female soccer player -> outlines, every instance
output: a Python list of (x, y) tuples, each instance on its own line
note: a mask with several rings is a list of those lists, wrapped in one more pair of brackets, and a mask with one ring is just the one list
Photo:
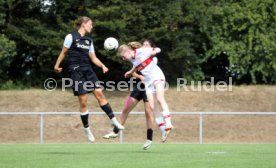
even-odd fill
[(75, 24), (77, 31), (73, 32), (69, 34), (65, 37), (64, 45), (54, 67), (55, 72), (60, 73), (63, 69), (59, 67), (65, 56), (68, 51), (68, 61), (67, 59), (68, 67), (68, 71), (69, 75), (73, 82), (72, 88), (75, 96), (78, 96), (80, 107), (80, 115), (84, 128), (84, 132), (87, 137), (89, 142), (93, 142), (95, 139), (89, 127), (88, 117), (87, 100), (87, 93), (92, 92), (97, 100), (103, 111), (107, 114), (111, 121), (114, 126), (121, 130), (125, 128), (116, 120), (113, 112), (102, 91), (98, 82), (99, 81), (96, 75), (91, 66), (91, 62), (102, 69), (103, 73), (107, 73), (108, 69), (96, 56), (94, 49), (93, 43), (91, 38), (84, 35), (90, 33), (93, 27), (92, 24), (92, 20), (88, 17), (84, 16), (79, 18)]
[(161, 52), (161, 48), (147, 48), (141, 47), (143, 48), (134, 49), (127, 45), (121, 45), (118, 51), (122, 58), (129, 61), (133, 64), (133, 68), (127, 72), (125, 73), (125, 77), (129, 77), (132, 73), (138, 70), (143, 74), (145, 83), (146, 94), (150, 105), (153, 110), (153, 111), (157, 112), (157, 104), (158, 102), (161, 106), (163, 111), (163, 116), (162, 118), (160, 114), (158, 118), (158, 114), (155, 114), (156, 119), (157, 123), (162, 125), (164, 122), (163, 117), (165, 119), (167, 135), (170, 132), (173, 127), (171, 123), (171, 118), (168, 106), (165, 100), (164, 95), (165, 78), (163, 73), (161, 69), (156, 65), (153, 60), (152, 55), (156, 55), (157, 53)]
[[(152, 111), (148, 102), (144, 87), (145, 87), (143, 82), (144, 78), (141, 73), (137, 72), (138, 73), (134, 72), (133, 75), (137, 80), (134, 81), (133, 90), (126, 100), (124, 108), (121, 114), (118, 119), (122, 125), (124, 125), (128, 116), (128, 115), (138, 103), (139, 101), (143, 99), (147, 125), (147, 140), (143, 147), (145, 150), (149, 148), (151, 148), (150, 147), (152, 143), (153, 129), (152, 131), (153, 124)], [(119, 130), (115, 127), (114, 126), (112, 133), (111, 131), (108, 135), (107, 133), (103, 138), (107, 139), (114, 138), (118, 137), (118, 134)], [(141, 44), (137, 42), (138, 43), (128, 44), (134, 48), (139, 48), (143, 46)]]

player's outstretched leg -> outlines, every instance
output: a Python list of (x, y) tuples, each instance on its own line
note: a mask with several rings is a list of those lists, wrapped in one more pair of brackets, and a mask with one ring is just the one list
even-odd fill
[(94, 95), (98, 101), (98, 102), (102, 109), (107, 115), (111, 121), (113, 125), (119, 129), (119, 130), (123, 130), (124, 128), (124, 126), (119, 123), (116, 118), (110, 105), (105, 98), (103, 93), (101, 89), (95, 89), (93, 92)]
[[(140, 101), (135, 98), (130, 96), (129, 96), (126, 101), (125, 104), (124, 109), (123, 109), (121, 114), (118, 117), (118, 119), (122, 125), (124, 125), (127, 119), (128, 115), (137, 104)], [(112, 132), (109, 133), (103, 136), (104, 140), (105, 139), (117, 138), (118, 137), (119, 129), (116, 127), (114, 127)]]
[(161, 82), (155, 84), (156, 90), (156, 98), (159, 104), (161, 105), (163, 112), (162, 112), (164, 120), (165, 120), (167, 135), (168, 137), (168, 135), (173, 128), (173, 126), (171, 122), (171, 117), (170, 113), (169, 108), (165, 99), (164, 94), (164, 84)]

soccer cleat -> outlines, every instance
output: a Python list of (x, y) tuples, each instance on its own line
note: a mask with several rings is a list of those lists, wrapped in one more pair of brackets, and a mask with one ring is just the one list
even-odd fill
[(173, 129), (173, 125), (169, 124), (171, 125), (166, 124), (166, 128), (165, 129), (167, 132), (168, 133)]
[(89, 142), (93, 143), (95, 140), (95, 139), (89, 127), (85, 128), (84, 129), (84, 133), (86, 136)]
[(111, 120), (113, 125), (116, 127), (120, 130), (124, 130), (125, 129), (124, 126), (119, 123), (115, 117), (114, 116)]
[(166, 140), (168, 136), (171, 131), (172, 131), (173, 127), (172, 125), (167, 126), (167, 124), (165, 129), (166, 131)]
[(152, 144), (152, 141), (151, 140), (147, 140), (145, 144), (143, 145), (143, 149), (146, 150), (150, 148)]
[(112, 132), (109, 133), (103, 136), (104, 140), (105, 139), (117, 138), (118, 136), (118, 134), (117, 134), (112, 131)]

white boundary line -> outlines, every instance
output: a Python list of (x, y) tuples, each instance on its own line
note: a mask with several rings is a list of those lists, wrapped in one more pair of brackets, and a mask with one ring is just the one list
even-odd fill
[[(176, 115), (201, 115), (199, 114), (206, 115), (276, 115), (276, 112), (170, 112), (171, 114)], [(40, 114), (49, 115), (66, 115), (70, 114), (73, 115), (80, 114), (80, 112), (0, 112), (0, 115), (42, 115)], [(89, 112), (89, 114), (96, 115), (102, 115), (106, 113), (102, 112)], [(134, 114), (139, 115), (143, 114), (144, 116), (144, 112), (132, 112), (129, 114)], [(114, 112), (114, 114), (118, 115), (122, 113), (120, 112)]]

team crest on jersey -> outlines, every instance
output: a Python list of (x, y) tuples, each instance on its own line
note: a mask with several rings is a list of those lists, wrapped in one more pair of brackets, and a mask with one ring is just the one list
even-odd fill
[(87, 40), (85, 40), (85, 42), (88, 46), (89, 45), (89, 41)]

